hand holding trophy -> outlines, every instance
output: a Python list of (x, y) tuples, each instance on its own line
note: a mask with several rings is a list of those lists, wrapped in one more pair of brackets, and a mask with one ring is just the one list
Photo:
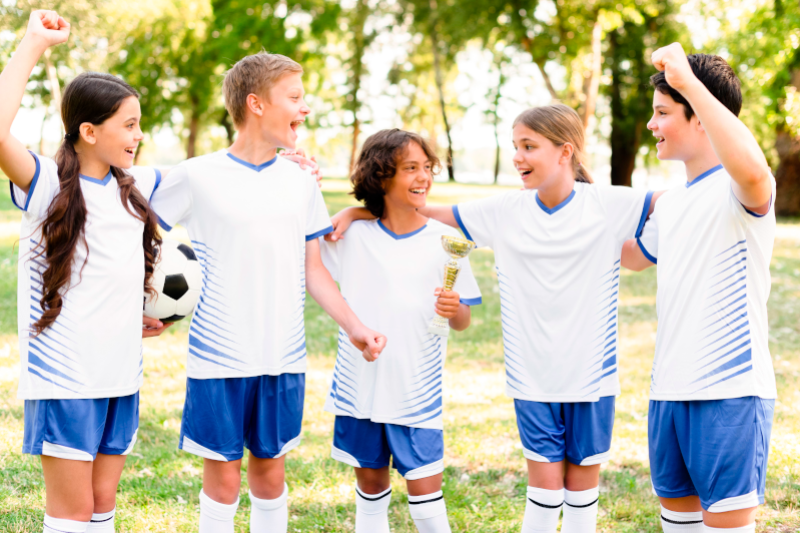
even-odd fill
[[(445, 265), (444, 281), (443, 286), (443, 291), (451, 291), (456, 281), (460, 268), (456, 260), (467, 257), (476, 246), (474, 242), (463, 238), (445, 235), (441, 237), (442, 247), (452, 257)], [(447, 319), (437, 314), (430, 323), (428, 329), (429, 333), (445, 337), (449, 335), (450, 327)]]

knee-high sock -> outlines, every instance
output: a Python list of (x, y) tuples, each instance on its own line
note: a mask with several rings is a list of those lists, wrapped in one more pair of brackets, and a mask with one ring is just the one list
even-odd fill
[(584, 491), (573, 491), (565, 490), (565, 495), (561, 533), (594, 533), (596, 529), (597, 516), (598, 512), (599, 488), (595, 487)]
[(739, 527), (735, 528), (714, 528), (704, 525), (703, 533), (755, 533), (756, 529), (755, 522), (746, 526)]
[(439, 491), (431, 494), (418, 496), (408, 496), (409, 502), (409, 510), (417, 528), (420, 533), (451, 533), (451, 529), (448, 521), (446, 507), (442, 491)]
[(522, 533), (555, 533), (557, 526), (560, 513), (564, 500), (564, 489), (554, 490), (543, 489), (529, 486), (527, 489), (526, 508), (522, 526)]
[(661, 506), (661, 520), (662, 528), (665, 533), (704, 533), (702, 511), (694, 512), (678, 512), (669, 510)]
[(87, 533), (115, 533), (115, 508), (111, 511), (106, 513), (94, 513), (87, 529)]
[(224, 504), (214, 501), (201, 490), (200, 495), (200, 510), (199, 533), (234, 533), (234, 519), (239, 503), (239, 498), (232, 504)]
[(356, 486), (356, 512), (355, 533), (390, 533), (390, 529), (388, 519), (388, 510), (391, 500), (391, 487), (378, 494), (370, 495), (364, 493)]
[(285, 483), (282, 495), (275, 499), (270, 500), (256, 498), (250, 491), (251, 507), (251, 514), (250, 527), (251, 533), (286, 533), (288, 528), (288, 487)]
[(43, 533), (85, 533), (89, 525), (89, 522), (82, 522), (64, 519), (53, 518), (45, 514), (43, 528)]

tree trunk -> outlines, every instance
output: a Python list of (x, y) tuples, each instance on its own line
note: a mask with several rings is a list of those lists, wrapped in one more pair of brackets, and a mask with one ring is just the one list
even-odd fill
[(44, 132), (46, 121), (48, 117), (47, 107), (45, 107), (44, 117), (43, 118), (40, 129), (40, 136), (38, 154), (44, 155)]
[(612, 65), (611, 107), (612, 127), (610, 138), (611, 152), (611, 185), (632, 186), (632, 174), (635, 167), (636, 156), (640, 146), (643, 121), (638, 115), (631, 117), (625, 106), (621, 92), (623, 74), (620, 69), (620, 56), (618, 58), (617, 31), (609, 33), (610, 54)]
[(187, 159), (195, 157), (197, 140), (199, 131), (200, 113), (199, 104), (196, 98), (192, 97), (192, 103), (190, 120), (189, 125), (189, 134), (187, 140), (186, 152), (187, 154)]
[(594, 25), (592, 33), (592, 42), (591, 46), (592, 60), (591, 69), (588, 76), (586, 77), (584, 86), (585, 98), (582, 117), (583, 121), (584, 130), (588, 130), (590, 118), (594, 115), (599, 88), (599, 84), (601, 73), (602, 56), (601, 47), (602, 28), (599, 19), (599, 12), (596, 12)]
[(232, 124), (229, 113), (228, 113), (227, 109), (224, 109), (220, 124), (224, 127), (226, 131), (226, 135), (228, 142), (229, 146), (233, 144), (234, 140), (235, 133), (235, 129)]
[(784, 130), (778, 130), (775, 147), (779, 157), (779, 163), (775, 174), (776, 184), (776, 191), (775, 206), (776, 214), (786, 216), (797, 216), (800, 212), (800, 138), (794, 137), (788, 132)]
[(363, 56), (366, 46), (366, 38), (364, 31), (366, 20), (369, 14), (369, 6), (365, 0), (358, 0), (355, 9), (355, 17), (353, 27), (354, 38), (353, 41), (354, 46), (353, 55), (351, 59), (352, 69), (352, 89), (349, 95), (350, 100), (349, 106), (353, 114), (353, 118), (352, 129), (353, 127), (350, 163), (350, 172), (352, 175), (356, 162), (356, 158), (358, 142), (358, 138), (360, 133), (360, 122), (358, 115), (361, 105), (358, 97), (358, 93), (360, 89), (363, 70)]
[[(56, 70), (51, 60), (51, 49), (47, 48), (44, 53), (44, 58), (46, 71), (51, 87), (51, 94), (56, 111), (60, 117), (61, 101), (61, 92)], [(63, 136), (64, 132), (63, 128), (63, 124), (59, 119), (60, 130)]]
[(441, 112), (448, 144), (447, 151), (446, 163), (448, 174), (448, 181), (455, 182), (454, 172), (452, 142), (450, 128), (447, 116), (444, 94), (444, 86), (442, 71), (437, 28), (436, 29), (437, 19), (436, 12), (438, 7), (435, 0), (430, 0), (430, 6), (432, 13), (431, 17), (430, 30), (434, 63), (434, 68), (435, 80), (438, 92)]

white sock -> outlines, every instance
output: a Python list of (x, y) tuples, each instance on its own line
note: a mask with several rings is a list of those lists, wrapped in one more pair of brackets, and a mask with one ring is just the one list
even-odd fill
[(439, 491), (431, 494), (418, 496), (408, 495), (409, 505), (409, 510), (417, 528), (420, 533), (451, 533), (451, 531), (447, 515), (446, 507), (442, 491)]
[(555, 533), (557, 526), (560, 513), (564, 500), (564, 489), (554, 490), (543, 489), (529, 486), (527, 489), (527, 496), (525, 513), (522, 526), (522, 533)]
[(86, 533), (115, 533), (115, 508), (114, 510), (104, 513), (94, 513)]
[(662, 528), (665, 533), (703, 533), (703, 520), (702, 511), (694, 512), (678, 512), (669, 510), (661, 506), (661, 522)]
[(239, 503), (239, 498), (232, 504), (224, 504), (214, 501), (201, 490), (199, 497), (200, 499), (200, 510), (199, 533), (234, 533), (234, 519)]
[(365, 494), (356, 486), (356, 512), (355, 533), (390, 533), (388, 518), (388, 510), (391, 500), (391, 487), (378, 494), (373, 495)]
[(60, 519), (51, 517), (45, 514), (44, 520), (43, 533), (85, 533), (89, 525), (89, 522), (81, 522), (65, 519)]
[(570, 491), (565, 489), (562, 526), (561, 533), (594, 533), (596, 529), (599, 495), (599, 486), (585, 491)]
[(704, 525), (703, 533), (722, 533), (720, 532), (729, 533), (755, 533), (756, 529), (756, 525), (755, 522), (746, 526), (734, 528), (714, 528)]
[(250, 491), (251, 507), (250, 529), (251, 533), (286, 533), (288, 528), (288, 485), (284, 484), (284, 489), (282, 494), (277, 498), (272, 500), (260, 499), (256, 497)]

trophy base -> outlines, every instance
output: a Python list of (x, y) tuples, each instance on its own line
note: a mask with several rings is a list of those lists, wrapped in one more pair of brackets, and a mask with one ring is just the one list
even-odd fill
[(442, 327), (443, 326), (438, 326), (434, 324), (430, 324), (428, 328), (428, 332), (432, 334), (447, 338), (449, 335), (450, 330), (449, 325)]

